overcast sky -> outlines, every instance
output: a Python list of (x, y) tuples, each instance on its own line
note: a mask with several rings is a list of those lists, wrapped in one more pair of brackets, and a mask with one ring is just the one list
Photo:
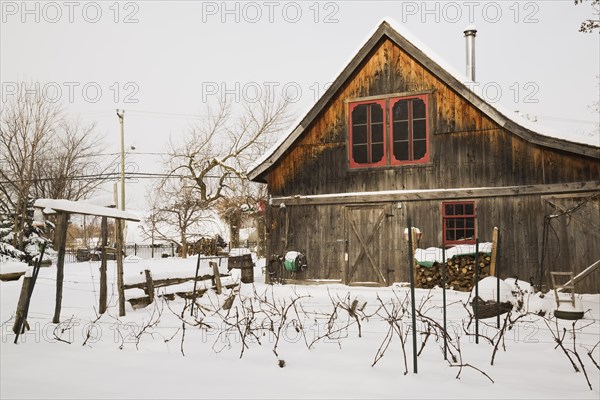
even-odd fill
[[(273, 87), (278, 95), (286, 95), (292, 100), (295, 117), (303, 115), (384, 18), (391, 17), (459, 71), (464, 71), (465, 57), (464, 28), (471, 23), (477, 26), (477, 81), (488, 87), (488, 99), (537, 120), (539, 124), (577, 137), (588, 136), (598, 126), (598, 116), (588, 107), (600, 97), (598, 87), (600, 35), (578, 33), (580, 22), (592, 16), (591, 4), (574, 5), (572, 0), (551, 1), (445, 2), (357, 1), (309, 2), (195, 2), (191, 1), (73, 2), (39, 2), (3, 1), (0, 34), (0, 70), (2, 85), (2, 103), (6, 102), (18, 82), (38, 83), (37, 89), (54, 101), (61, 101), (68, 113), (85, 121), (96, 121), (100, 132), (106, 135), (110, 152), (119, 152), (119, 125), (115, 109), (126, 109), (126, 147), (135, 146), (136, 150), (128, 158), (128, 162), (138, 165), (141, 172), (160, 172), (160, 156), (152, 153), (164, 153), (169, 137), (180, 138), (201, 111), (204, 103), (225, 95), (232, 101), (253, 100), (257, 88)], [(144, 184), (129, 182), (127, 188), (128, 208), (144, 208)]]

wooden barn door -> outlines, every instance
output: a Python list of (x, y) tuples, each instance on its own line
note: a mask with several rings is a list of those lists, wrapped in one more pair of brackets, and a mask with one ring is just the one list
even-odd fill
[[(600, 259), (600, 210), (600, 198), (596, 192), (591, 194), (544, 196), (545, 215), (553, 215), (549, 222), (546, 235), (546, 243), (543, 249), (544, 255), (544, 280), (549, 281), (550, 271), (567, 272), (573, 271), (575, 276)], [(600, 269), (597, 269), (576, 285), (576, 290), (581, 293), (600, 293)]]
[(348, 245), (348, 262), (346, 267), (345, 284), (387, 286), (389, 283), (387, 263), (390, 246), (387, 219), (387, 206), (381, 205), (367, 205), (346, 208), (346, 237)]

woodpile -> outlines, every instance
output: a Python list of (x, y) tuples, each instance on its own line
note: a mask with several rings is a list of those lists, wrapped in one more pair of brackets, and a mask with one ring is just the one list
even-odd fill
[[(474, 254), (471, 255), (457, 255), (447, 261), (446, 270), (446, 288), (450, 288), (461, 291), (471, 291), (474, 286), (475, 280), (475, 272), (476, 264), (479, 268), (479, 280), (490, 275), (491, 256), (488, 254), (480, 254), (476, 263)], [(415, 286), (421, 288), (432, 288), (436, 286), (442, 287), (442, 263), (435, 262), (431, 267), (417, 264), (415, 267)]]

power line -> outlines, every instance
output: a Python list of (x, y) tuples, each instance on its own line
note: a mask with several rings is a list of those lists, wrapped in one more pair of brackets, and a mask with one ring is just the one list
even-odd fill
[[(147, 179), (168, 178), (191, 179), (193, 178), (188, 175), (174, 174), (156, 173), (134, 172), (125, 172), (125, 180), (138, 179)], [(120, 172), (113, 172), (111, 173), (83, 175), (63, 177), (64, 179), (72, 181), (89, 180), (105, 180), (120, 179)], [(40, 182), (56, 180), (58, 178), (33, 178), (30, 182)], [(205, 175), (205, 177), (213, 179), (219, 179), (222, 177), (218, 175)], [(243, 179), (236, 175), (228, 175), (226, 179)], [(0, 184), (9, 184), (15, 181), (0, 181)]]

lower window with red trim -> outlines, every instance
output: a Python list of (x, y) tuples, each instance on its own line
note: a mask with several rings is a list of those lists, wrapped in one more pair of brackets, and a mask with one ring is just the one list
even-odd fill
[(442, 202), (443, 224), (443, 237), (445, 246), (460, 244), (474, 244), (476, 240), (476, 205), (474, 201), (459, 201), (455, 202)]

